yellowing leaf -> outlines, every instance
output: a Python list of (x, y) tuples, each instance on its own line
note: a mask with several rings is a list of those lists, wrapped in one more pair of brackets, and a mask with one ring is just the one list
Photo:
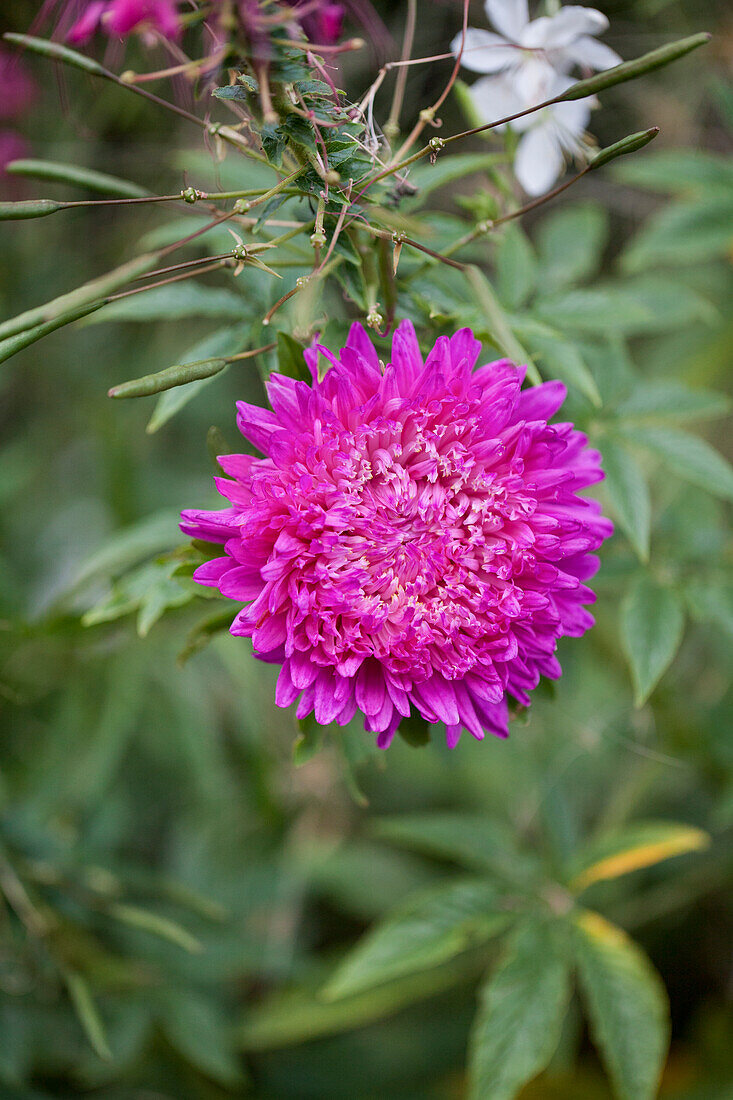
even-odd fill
[(577, 870), (570, 883), (572, 889), (582, 891), (595, 882), (615, 878), (680, 854), (702, 849), (710, 842), (706, 832), (694, 827), (670, 822), (649, 822), (638, 824), (615, 833), (590, 847), (581, 858), (581, 869)]

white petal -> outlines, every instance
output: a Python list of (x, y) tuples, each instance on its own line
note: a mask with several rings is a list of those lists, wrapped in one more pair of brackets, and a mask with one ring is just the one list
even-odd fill
[(522, 32), (520, 40), (520, 46), (531, 49), (544, 49), (547, 43), (547, 37), (552, 27), (553, 23), (551, 18), (544, 16), (532, 21), (525, 26)]
[(517, 92), (526, 107), (534, 106), (547, 100), (553, 94), (552, 89), (555, 83), (557, 75), (555, 69), (544, 60), (539, 57), (527, 57), (512, 75)]
[(597, 35), (608, 29), (609, 23), (605, 15), (595, 9), (573, 6), (566, 6), (549, 19), (549, 26), (544, 29), (545, 39), (544, 45), (551, 48), (567, 46), (578, 38), (584, 35)]
[(622, 59), (617, 53), (604, 43), (600, 42), (589, 36), (582, 36), (563, 51), (574, 64), (598, 71), (605, 71), (621, 63)]
[(519, 143), (514, 164), (514, 174), (523, 188), (529, 195), (538, 196), (548, 191), (561, 173), (563, 166), (562, 152), (550, 126), (540, 124), (523, 135)]
[[(492, 73), (500, 71), (518, 62), (521, 56), (517, 48), (509, 44), (500, 36), (481, 29), (467, 28), (461, 62), (462, 66), (472, 71), (482, 73)], [(451, 42), (451, 52), (457, 57), (461, 51), (462, 33), (458, 33)]]
[(485, 9), (488, 19), (497, 30), (511, 41), (518, 42), (523, 29), (529, 21), (528, 6), (527, 0), (485, 0)]
[[(510, 80), (502, 76), (496, 77), (486, 77), (475, 82), (471, 88), (471, 94), (478, 113), (487, 123), (509, 116), (523, 109), (522, 105)], [(499, 132), (505, 127), (496, 127)]]
[(562, 133), (564, 146), (569, 149), (574, 149), (576, 138), (580, 137), (586, 129), (590, 120), (591, 110), (596, 102), (594, 97), (588, 97), (578, 100), (561, 102), (552, 107), (552, 116)]

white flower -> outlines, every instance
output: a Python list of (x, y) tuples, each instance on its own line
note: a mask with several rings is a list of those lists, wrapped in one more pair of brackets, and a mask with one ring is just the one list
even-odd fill
[[(592, 107), (597, 103), (595, 96), (551, 105), (541, 110), (514, 120), (511, 124), (512, 129), (521, 135), (515, 154), (514, 173), (522, 188), (531, 196), (538, 196), (549, 190), (562, 172), (566, 155), (574, 156), (582, 152), (581, 138), (588, 124)], [(471, 89), (473, 100), (481, 116), (489, 121), (509, 116), (523, 110), (529, 105), (519, 94), (510, 74), (499, 74), (494, 77), (486, 77), (476, 82)], [(552, 73), (540, 90), (539, 98), (534, 102), (541, 102), (559, 94), (574, 83), (572, 79)]]
[[(607, 30), (609, 20), (600, 12), (591, 8), (567, 6), (553, 14), (530, 21), (527, 0), (486, 0), (485, 8), (488, 18), (501, 34), (468, 27), (464, 41), (461, 33), (450, 43), (452, 51), (466, 68), (486, 75), (471, 87), (472, 98), (481, 117), (488, 122), (526, 110), (562, 92), (573, 83), (567, 74), (576, 66), (589, 70), (604, 70), (619, 64), (622, 58), (593, 36)], [(549, 189), (562, 172), (565, 154), (575, 155), (582, 150), (581, 138), (596, 102), (593, 97), (556, 104), (511, 122), (512, 129), (522, 134), (517, 150), (514, 171), (519, 182), (530, 195), (540, 195)]]
[[(548, 79), (548, 69), (565, 76), (574, 66), (601, 71), (620, 64), (621, 58), (606, 45), (596, 40), (594, 36), (605, 31), (609, 25), (607, 17), (595, 9), (576, 6), (561, 7), (555, 15), (529, 20), (527, 0), (484, 0), (488, 20), (502, 33), (498, 34), (477, 28), (468, 28), (461, 57), (461, 64), (472, 71), (487, 74), (510, 72), (521, 97), (531, 101)], [(462, 35), (458, 34), (451, 44), (451, 50), (457, 56), (461, 49)]]

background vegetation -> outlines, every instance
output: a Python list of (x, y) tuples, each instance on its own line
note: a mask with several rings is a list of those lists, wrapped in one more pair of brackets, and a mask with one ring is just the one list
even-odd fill
[[(622, 943), (619, 966), (594, 957), (592, 945), (617, 942), (579, 915), (580, 982), (554, 1035), (542, 1007), (566, 997), (543, 932), (514, 920), (532, 901), (560, 914), (581, 902), (633, 935), (662, 976), (671, 1004), (671, 1047), (659, 1094), (671, 1100), (722, 1100), (733, 1095), (730, 929), (733, 805), (730, 655), (733, 615), (727, 520), (733, 473), (709, 444), (723, 448), (730, 347), (733, 95), (724, 80), (731, 30), (722, 5), (617, 0), (607, 41), (626, 58), (700, 28), (716, 32), (710, 48), (655, 76), (611, 91), (592, 123), (601, 146), (656, 122), (663, 130), (653, 149), (586, 178), (557, 203), (478, 248), (512, 332), (548, 371), (570, 384), (568, 411), (601, 446), (609, 479), (600, 492), (617, 525), (598, 578), (597, 626), (587, 639), (560, 646), (563, 680), (514, 722), (508, 743), (463, 741), (449, 753), (437, 728), (426, 748), (399, 741), (382, 755), (356, 724), (309, 759), (313, 735), (273, 705), (273, 671), (251, 660), (248, 643), (216, 631), (220, 607), (193, 600), (172, 559), (179, 509), (213, 500), (207, 434), (212, 424), (234, 443), (233, 401), (262, 399), (260, 374), (244, 360), (178, 407), (107, 400), (110, 385), (214, 352), (196, 349), (214, 326), (234, 326), (268, 307), (262, 282), (251, 268), (234, 285), (214, 276), (199, 297), (174, 294), (112, 322), (67, 328), (1, 366), (0, 698), (4, 729), (0, 805), (0, 1091), (7, 1098), (90, 1096), (113, 1100), (209, 1100), (244, 1095), (270, 1100), (405, 1100), (516, 1095), (512, 1080), (481, 1085), (481, 1063), (529, 1066), (551, 1033), (550, 1067), (520, 1095), (561, 1100), (650, 1096), (665, 1041), (664, 998), (643, 957)], [(199, 186), (208, 161), (191, 134), (133, 98), (29, 59), (40, 95), (23, 128), (36, 155), (111, 172), (159, 189), (162, 164), (175, 191), (186, 169)], [(112, 208), (1, 226), (0, 311), (5, 318), (118, 264), (131, 238), (157, 230), (164, 218)], [(407, 308), (426, 333), (482, 321), (457, 272), (433, 266), (414, 284)], [(440, 249), (479, 217), (487, 177), (475, 172), (432, 196), (444, 212), (425, 221)], [(434, 3), (419, 24), (418, 54), (443, 51), (460, 21), (455, 5)], [(407, 115), (431, 99), (442, 70), (433, 67), (408, 83)], [(369, 50), (349, 58), (343, 82), (356, 97), (373, 77)], [(530, 1052), (502, 1049), (506, 1034), (481, 1023), (508, 996), (507, 1035), (525, 1037)], [(8, 28), (27, 30), (37, 5), (14, 0), (2, 6)], [(349, 312), (337, 294), (325, 310), (334, 342)], [(472, 1028), (477, 994), (487, 971), (499, 977)], [(34, 184), (5, 177), (0, 185), (15, 198), (41, 193)], [(379, 7), (399, 41), (404, 13), (400, 3)], [(459, 104), (451, 99), (442, 114), (446, 133), (462, 126)], [(464, 1071), (469, 1032), (474, 1053), (470, 1087)], [(449, 202), (459, 186), (467, 198), (462, 210)], [(240, 162), (222, 167), (243, 184)]]

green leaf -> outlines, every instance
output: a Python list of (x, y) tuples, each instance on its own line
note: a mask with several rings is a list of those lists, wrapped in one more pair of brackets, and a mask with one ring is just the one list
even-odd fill
[(612, 173), (615, 178), (625, 183), (665, 193), (701, 195), (712, 190), (724, 196), (729, 196), (733, 183), (733, 163), (729, 157), (702, 150), (689, 148), (654, 151), (644, 156), (615, 166)]
[(303, 719), (296, 719), (299, 734), (293, 745), (293, 762), (297, 768), (308, 762), (322, 750), (326, 729), (316, 721), (315, 717), (312, 713)]
[(274, 166), (279, 168), (282, 163), (282, 155), (287, 143), (286, 138), (281, 129), (271, 123), (265, 123), (260, 130), (260, 138), (265, 155), (270, 163)]
[(95, 581), (115, 577), (149, 556), (174, 547), (181, 539), (178, 523), (179, 514), (165, 511), (148, 516), (134, 524), (110, 535), (92, 555), (83, 561), (64, 591), (63, 596), (67, 597), (83, 589)]
[(518, 318), (514, 326), (531, 351), (538, 359), (538, 364), (544, 375), (559, 379), (569, 386), (574, 387), (597, 408), (601, 406), (602, 400), (595, 380), (576, 345), (564, 339), (547, 326), (534, 323), (524, 323)]
[[(249, 336), (249, 328), (244, 326), (232, 326), (213, 333), (197, 343), (182, 356), (182, 365), (211, 357), (224, 357), (236, 354), (242, 351)], [(205, 378), (165, 391), (158, 400), (146, 428), (148, 435), (156, 432), (184, 407), (200, 390), (211, 382), (216, 375)]]
[(532, 919), (522, 923), (511, 937), (502, 960), (481, 991), (479, 1010), (470, 1036), (468, 1069), (469, 1081), (468, 1100), (514, 1100), (521, 1088), (547, 1066), (558, 1044), (570, 992), (569, 967), (556, 930), (548, 922)]
[(733, 245), (733, 195), (717, 200), (707, 194), (701, 198), (665, 207), (647, 221), (642, 229), (622, 254), (621, 265), (623, 270), (632, 274), (652, 266), (663, 264), (678, 265), (685, 263), (697, 263), (729, 256)]
[(702, 849), (708, 846), (710, 839), (707, 833), (695, 827), (670, 821), (648, 821), (635, 823), (613, 831), (588, 843), (574, 860), (571, 869), (571, 889), (581, 892), (596, 882), (615, 878), (655, 864), (678, 855)]
[(82, 310), (90, 306), (100, 304), (105, 297), (155, 267), (161, 256), (160, 251), (140, 256), (85, 284), (40, 306), (24, 312), (0, 324), (0, 340), (52, 323), (55, 327), (78, 318)]
[(716, 316), (711, 304), (689, 287), (678, 282), (655, 275), (647, 275), (617, 283), (598, 284), (591, 288), (575, 289), (543, 299), (536, 306), (538, 317), (557, 328), (604, 335), (642, 335), (673, 330), (698, 321), (710, 321)]
[(114, 903), (107, 908), (109, 915), (121, 922), (159, 937), (172, 943), (190, 953), (198, 953), (202, 951), (202, 945), (196, 938), (180, 925), (171, 919), (138, 906), (120, 903)]
[(501, 823), (479, 815), (444, 811), (425, 814), (405, 814), (377, 819), (370, 827), (373, 835), (393, 843), (458, 863), (473, 870), (487, 871), (513, 883), (530, 880), (539, 872), (539, 865), (535, 857), (517, 849), (515, 834)]
[(240, 84), (235, 84), (217, 88), (213, 90), (211, 94), (218, 99), (226, 101), (235, 101), (248, 102), (251, 95), (251, 89), (244, 87)]
[(583, 280), (596, 272), (600, 265), (609, 234), (609, 222), (608, 215), (604, 208), (594, 203), (581, 203), (564, 208), (542, 220), (537, 231), (537, 245), (543, 286), (564, 287)]
[(534, 385), (542, 381), (539, 373), (522, 345), (514, 334), (490, 284), (482, 271), (476, 265), (466, 265), (465, 274), (476, 303), (485, 322), (485, 328), (481, 325), (473, 326), (487, 333), (500, 351), (516, 363), (527, 365), (527, 377)]
[(400, 208), (409, 211), (418, 210), (430, 194), (439, 188), (478, 173), (489, 170), (506, 159), (505, 154), (489, 153), (461, 154), (438, 160), (435, 164), (424, 163), (416, 165), (409, 173), (409, 183), (418, 188), (418, 194), (405, 199)]
[(515, 223), (510, 223), (505, 230), (498, 247), (496, 261), (497, 292), (502, 303), (510, 310), (518, 309), (527, 302), (536, 286), (537, 272), (537, 261), (533, 248), (521, 227)]
[(289, 1047), (321, 1036), (339, 1034), (389, 1017), (405, 1006), (455, 987), (468, 977), (473, 977), (477, 968), (477, 953), (468, 953), (433, 969), (408, 975), (379, 987), (333, 1001), (325, 1001), (316, 989), (297, 988), (276, 992), (250, 1008), (239, 1030), (239, 1038), (245, 1050), (264, 1051)]
[(672, 661), (682, 641), (685, 618), (683, 603), (677, 593), (644, 574), (639, 577), (621, 606), (621, 641), (629, 661), (634, 682), (636, 706), (641, 706), (649, 696)]
[(696, 621), (718, 624), (733, 640), (733, 583), (722, 580), (700, 578), (689, 581), (683, 589), (691, 617)]
[(90, 1044), (98, 1056), (105, 1061), (111, 1061), (113, 1056), (109, 1046), (104, 1025), (87, 982), (79, 973), (72, 971), (64, 971), (63, 975), (66, 986), (76, 1014)]
[(214, 638), (218, 634), (229, 630), (233, 617), (232, 609), (229, 605), (226, 609), (207, 616), (194, 626), (187, 636), (185, 645), (178, 655), (178, 662), (181, 666), (193, 656), (205, 648)]
[(162, 1024), (167, 1039), (182, 1056), (206, 1075), (224, 1086), (231, 1087), (241, 1085), (243, 1080), (242, 1067), (236, 1054), (228, 1017), (221, 1006), (212, 1000), (193, 994), (189, 989), (179, 994), (166, 996)]
[(110, 78), (110, 74), (96, 61), (87, 56), (55, 42), (28, 35), (8, 32), (2, 36), (5, 40), (31, 52), (69, 65), (80, 70), (105, 78)]
[(606, 435), (601, 442), (602, 461), (605, 474), (604, 486), (612, 504), (615, 517), (627, 536), (634, 550), (642, 561), (648, 561), (651, 523), (651, 505), (647, 480), (636, 459), (623, 444)]
[(408, 744), (414, 747), (421, 747), (430, 743), (430, 731), (429, 724), (420, 714), (413, 714), (408, 717), (401, 720), (397, 730), (398, 735)]
[(118, 197), (135, 198), (148, 197), (151, 192), (133, 182), (83, 167), (44, 160), (20, 158), (5, 165), (5, 171), (10, 174), (62, 183), (66, 183), (103, 194)]
[(137, 629), (139, 637), (146, 637), (152, 627), (167, 609), (178, 607), (190, 602), (196, 595), (191, 586), (181, 582), (174, 575), (181, 564), (175, 560), (163, 560), (148, 563), (123, 577), (113, 588), (109, 595), (85, 613), (81, 624), (88, 627), (115, 620), (133, 611), (138, 610)]
[(279, 373), (292, 379), (304, 381), (310, 384), (312, 380), (310, 373), (304, 359), (304, 346), (287, 333), (283, 332), (277, 332), (277, 360)]
[(701, 438), (680, 430), (649, 425), (639, 432), (625, 432), (634, 443), (645, 448), (664, 460), (664, 466), (686, 480), (712, 494), (733, 501), (733, 468), (726, 459)]
[(324, 997), (330, 1000), (352, 995), (414, 972), (429, 969), (472, 947), (487, 941), (506, 925), (508, 916), (497, 908), (497, 892), (491, 884), (480, 880), (466, 879), (435, 887), (416, 895), (398, 911), (366, 935), (346, 958), (324, 990)]
[(669, 1027), (667, 997), (660, 978), (643, 952), (620, 929), (593, 912), (585, 911), (575, 918), (574, 952), (581, 985), (589, 1011), (592, 1036), (611, 1077), (618, 1100), (654, 1100), (669, 1041)]
[(239, 294), (225, 288), (213, 287), (188, 281), (183, 283), (152, 288), (148, 291), (110, 303), (87, 323), (100, 323), (110, 321), (126, 321), (143, 322), (187, 319), (193, 317), (240, 319), (246, 308), (246, 300)]
[(674, 380), (651, 380), (636, 382), (630, 395), (623, 399), (614, 411), (622, 421), (635, 420), (658, 419), (692, 420), (725, 415), (731, 410), (731, 400), (724, 394), (690, 387)]

